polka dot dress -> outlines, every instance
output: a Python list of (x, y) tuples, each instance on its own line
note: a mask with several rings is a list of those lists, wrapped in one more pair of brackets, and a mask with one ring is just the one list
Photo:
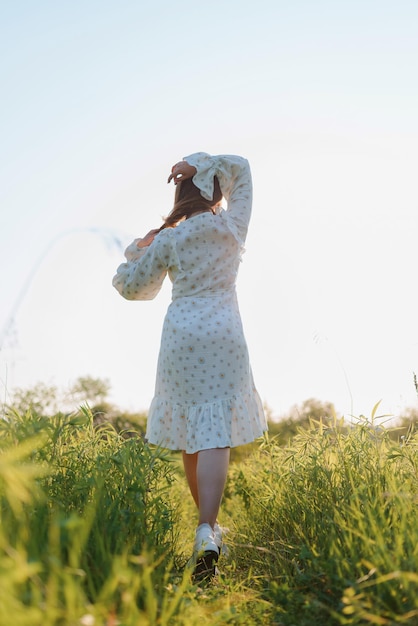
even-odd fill
[(173, 283), (172, 300), (164, 320), (157, 371), (155, 393), (149, 411), (146, 436), (150, 442), (171, 449), (194, 453), (203, 449), (233, 447), (251, 442), (262, 435), (267, 428), (262, 404), (254, 384), (235, 291), (235, 284), (251, 211), (251, 178), (248, 161), (236, 156), (212, 156), (198, 152), (184, 159), (198, 170), (193, 180), (205, 197), (212, 198), (214, 175), (218, 177), (228, 208), (215, 215), (209, 212), (198, 214), (158, 234), (150, 246), (139, 249), (134, 241), (125, 252), (127, 262), (120, 265), (112, 283), (125, 298), (135, 300), (150, 299), (156, 296), (167, 273)]

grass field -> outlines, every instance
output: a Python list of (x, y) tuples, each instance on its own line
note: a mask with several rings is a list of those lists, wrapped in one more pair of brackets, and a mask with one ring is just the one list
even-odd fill
[(398, 443), (383, 427), (376, 427), (375, 416), (347, 428), (337, 421), (326, 427), (319, 422), (298, 433), (287, 446), (280, 446), (275, 438), (265, 440), (246, 457), (232, 463), (219, 522), (230, 529), (227, 535), (228, 554), (220, 557), (218, 578), (208, 587), (193, 586), (187, 566), (196, 518), (182, 475), (178, 456), (148, 446), (134, 433), (117, 433), (110, 425), (95, 426), (88, 408), (74, 415), (44, 418), (29, 412), (23, 415), (11, 411), (0, 423), (0, 626), (123, 626), (152, 625), (169, 626), (223, 624), (303, 626), (357, 624), (418, 624), (418, 438), (411, 434)]

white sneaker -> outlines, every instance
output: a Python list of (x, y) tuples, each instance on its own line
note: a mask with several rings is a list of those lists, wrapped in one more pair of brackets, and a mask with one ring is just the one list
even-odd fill
[(196, 530), (194, 545), (194, 553), (198, 555), (204, 552), (208, 552), (212, 551), (217, 553), (219, 556), (219, 548), (217, 542), (217, 538), (214, 531), (210, 525), (206, 523), (202, 523)]
[(214, 532), (210, 524), (204, 523), (197, 528), (195, 538), (193, 560), (195, 564), (193, 575), (194, 582), (201, 582), (208, 581), (215, 576), (216, 570), (216, 566), (219, 556), (219, 549), (216, 542)]

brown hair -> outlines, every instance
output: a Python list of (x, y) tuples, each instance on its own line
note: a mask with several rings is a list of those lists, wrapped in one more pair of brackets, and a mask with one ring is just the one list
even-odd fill
[(208, 200), (202, 196), (198, 187), (193, 182), (191, 178), (187, 179), (178, 183), (176, 187), (175, 200), (173, 208), (169, 214), (164, 220), (163, 224), (159, 230), (169, 227), (175, 227), (182, 219), (186, 219), (196, 212), (207, 210), (213, 210), (216, 205), (222, 200), (222, 194), (217, 177), (215, 175), (214, 182), (213, 200)]

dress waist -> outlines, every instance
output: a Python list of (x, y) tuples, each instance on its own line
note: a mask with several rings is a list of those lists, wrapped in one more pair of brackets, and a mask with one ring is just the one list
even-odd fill
[(220, 297), (229, 295), (231, 296), (235, 295), (236, 291), (235, 286), (224, 289), (220, 289), (208, 290), (201, 292), (188, 294), (184, 294), (180, 295), (173, 294), (172, 301), (178, 300), (183, 298), (202, 299)]

